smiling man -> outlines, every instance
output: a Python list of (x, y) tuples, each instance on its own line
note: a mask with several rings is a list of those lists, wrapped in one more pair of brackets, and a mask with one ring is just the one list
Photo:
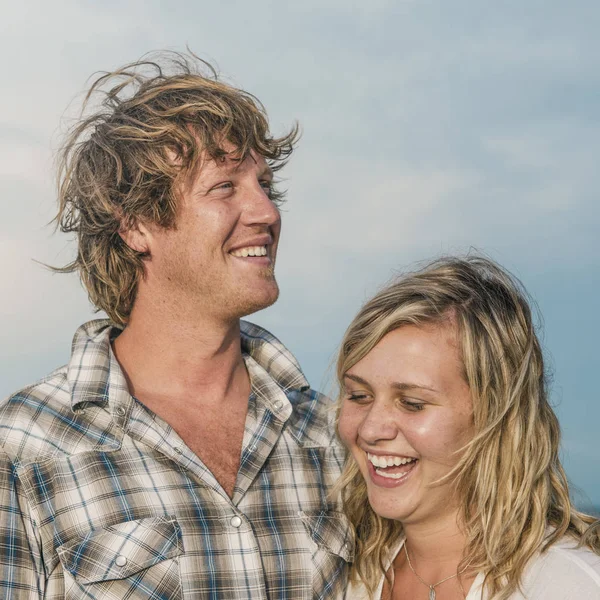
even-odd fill
[(344, 455), (335, 438), (329, 402), (310, 388), (294, 357), (268, 331), (239, 319), (275, 302), (279, 292), (274, 273), (281, 223), (278, 207), (282, 199), (272, 180), (292, 152), (298, 130), (279, 138), (271, 136), (262, 106), (254, 97), (219, 81), (208, 65), (176, 54), (165, 68), (154, 62), (139, 62), (98, 78), (88, 96), (104, 93), (102, 104), (74, 128), (62, 152), (59, 221), (62, 231), (77, 233), (78, 255), (63, 271), (78, 271), (92, 303), (110, 318), (86, 323), (75, 332), (70, 363), (7, 399), (0, 409), (1, 476), (0, 487), (0, 589), (2, 598), (212, 599), (308, 599), (342, 597), (352, 549), (348, 524), (327, 494), (340, 473)]

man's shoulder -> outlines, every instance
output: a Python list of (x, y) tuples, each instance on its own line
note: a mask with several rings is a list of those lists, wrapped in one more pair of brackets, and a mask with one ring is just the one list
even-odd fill
[(60, 367), (41, 380), (18, 391), (4, 399), (0, 404), (0, 449), (16, 466), (23, 467), (49, 459), (66, 458), (84, 452), (101, 449), (113, 449), (119, 445), (120, 436), (115, 431), (110, 415), (101, 402), (80, 403), (73, 406), (72, 394), (67, 375), (67, 367)]
[(11, 458), (20, 462), (29, 454), (43, 452), (45, 446), (49, 451), (48, 442), (48, 430), (54, 420), (70, 412), (70, 395), (67, 377), (67, 365), (56, 369), (43, 378), (11, 394), (0, 402), (0, 445)]
[(287, 395), (293, 409), (293, 413), (290, 424), (293, 434), (301, 445), (305, 447), (320, 447), (334, 445), (339, 445), (335, 427), (336, 405), (329, 397), (311, 388), (300, 390), (291, 390)]
[(309, 388), (308, 382), (296, 358), (278, 338), (265, 329), (255, 324), (245, 321), (240, 322), (242, 350), (250, 355), (278, 384), (284, 391)]
[(242, 347), (260, 365), (285, 393), (292, 407), (292, 413), (287, 428), (303, 447), (326, 447), (338, 444), (335, 432), (335, 404), (330, 398), (311, 388), (296, 358), (280, 340), (264, 328), (246, 321), (241, 321)]

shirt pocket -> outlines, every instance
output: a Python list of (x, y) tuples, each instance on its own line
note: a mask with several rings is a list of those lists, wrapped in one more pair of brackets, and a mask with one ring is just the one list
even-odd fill
[(313, 543), (312, 559), (313, 563), (313, 598), (343, 598), (348, 574), (349, 564), (354, 560), (354, 547), (352, 530), (350, 522), (343, 513), (334, 511), (301, 511), (299, 515), (309, 536)]
[(166, 516), (124, 522), (100, 529), (90, 531), (86, 536), (57, 548), (65, 579), (65, 600), (79, 600), (84, 597), (97, 598), (116, 598), (164, 600), (183, 600), (180, 572), (177, 558), (184, 553), (180, 526), (174, 518)]

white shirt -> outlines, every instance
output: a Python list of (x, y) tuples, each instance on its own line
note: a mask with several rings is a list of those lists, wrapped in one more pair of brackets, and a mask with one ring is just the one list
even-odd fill
[[(518, 591), (511, 596), (510, 600), (600, 600), (600, 557), (588, 548), (577, 548), (576, 542), (568, 537), (550, 547), (547, 552), (535, 555), (530, 561), (526, 568), (521, 581), (524, 595)], [(489, 600), (489, 595), (482, 591), (484, 574), (479, 572), (465, 600)], [(345, 600), (371, 600), (363, 584), (351, 583), (346, 592)], [(384, 580), (383, 575), (374, 598), (380, 600), (382, 591)], [(403, 547), (403, 541), (399, 546), (398, 551)]]

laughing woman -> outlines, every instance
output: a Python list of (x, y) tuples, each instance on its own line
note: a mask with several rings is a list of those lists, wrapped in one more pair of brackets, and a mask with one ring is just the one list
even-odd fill
[(443, 259), (392, 284), (366, 304), (349, 327), (342, 344), (337, 370), (341, 390), (338, 431), (351, 453), (341, 482), (346, 512), (353, 525), (357, 543), (352, 582), (345, 597), (352, 600), (367, 598), (417, 600), (600, 600), (600, 526), (592, 517), (576, 511), (570, 502), (566, 478), (558, 457), (560, 431), (557, 419), (548, 401), (542, 353), (524, 290), (516, 280), (487, 258)]

